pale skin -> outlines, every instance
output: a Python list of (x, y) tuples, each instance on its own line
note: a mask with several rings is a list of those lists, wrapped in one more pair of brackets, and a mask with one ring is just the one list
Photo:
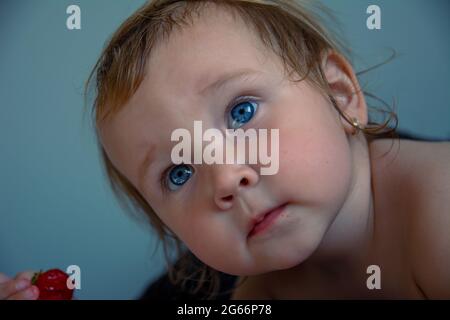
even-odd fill
[[(372, 223), (372, 239), (366, 250), (357, 253), (353, 256), (332, 258), (322, 261), (318, 251), (302, 264), (289, 270), (269, 273), (251, 278), (235, 291), (233, 299), (287, 299), (342, 298), (387, 299), (391, 298), (414, 299), (448, 299), (450, 278), (448, 270), (449, 264), (449, 239), (447, 230), (450, 223), (448, 207), (450, 147), (448, 143), (428, 143), (405, 140), (401, 140), (399, 145), (395, 143), (391, 152), (383, 160), (373, 161), (377, 154), (383, 154), (391, 148), (391, 141), (387, 139), (372, 142), (370, 146), (372, 175), (375, 199)], [(366, 286), (366, 267), (373, 264), (379, 265), (382, 273), (382, 290), (368, 290)]]
[[(395, 145), (387, 157), (379, 158), (390, 149), (391, 140), (385, 139), (368, 142), (361, 133), (352, 136), (354, 128), (345, 121), (323, 95), (306, 81), (294, 83), (287, 80), (278, 58), (261, 44), (254, 34), (241, 22), (222, 12), (211, 10), (193, 25), (172, 33), (167, 43), (159, 45), (149, 58), (145, 78), (137, 91), (120, 112), (100, 127), (101, 141), (113, 164), (141, 193), (161, 219), (187, 246), (202, 261), (220, 271), (250, 278), (244, 285), (236, 289), (233, 299), (300, 298), (435, 298), (450, 297), (450, 238), (447, 231), (450, 224), (450, 214), (444, 210), (448, 206), (450, 173), (450, 148), (448, 143), (424, 143), (402, 140), (399, 154)], [(194, 120), (203, 120), (203, 128), (227, 129), (227, 106), (238, 96), (252, 97), (259, 105), (254, 117), (241, 128), (277, 128), (280, 133), (279, 173), (271, 176), (259, 176), (260, 165), (192, 165), (194, 173), (187, 182), (176, 191), (162, 190), (159, 181), (162, 171), (171, 165), (170, 152), (175, 143), (170, 141), (171, 132), (179, 127), (192, 130)], [(329, 52), (323, 55), (322, 63), (326, 78), (337, 98), (338, 105), (348, 116), (357, 118), (363, 127), (368, 121), (367, 107), (352, 68), (342, 56)], [(286, 209), (269, 230), (257, 237), (249, 238), (247, 227), (251, 218), (262, 211), (287, 202)], [(210, 92), (203, 96), (198, 92), (223, 74), (243, 69), (256, 71), (261, 75), (246, 82), (235, 82), (219, 92)], [(366, 286), (366, 267), (373, 264), (379, 265), (382, 272), (382, 290), (369, 291)], [(145, 175), (139, 169), (151, 145), (153, 161)]]
[[(305, 81), (295, 83), (287, 81), (283, 69), (276, 56), (267, 50), (247, 27), (227, 14), (211, 10), (192, 26), (173, 33), (168, 42), (158, 46), (149, 59), (145, 78), (137, 91), (124, 108), (101, 128), (102, 143), (113, 164), (136, 186), (161, 219), (187, 246), (203, 262), (225, 273), (250, 277), (249, 282), (235, 291), (234, 298), (370, 297), (403, 298), (449, 297), (449, 237), (447, 231), (450, 222), (449, 213), (442, 211), (448, 202), (450, 150), (448, 143), (438, 144), (402, 141), (398, 161), (385, 170), (389, 157), (377, 158), (389, 149), (390, 140), (381, 140), (368, 143), (362, 134), (352, 135), (354, 128), (345, 121), (318, 90)], [(178, 128), (192, 129), (195, 120), (202, 120), (204, 128), (226, 129), (226, 107), (236, 96), (250, 96), (260, 104), (253, 118), (241, 128), (280, 128), (280, 170), (275, 176), (259, 176), (259, 165), (193, 165), (194, 175), (176, 191), (162, 191), (159, 182), (162, 171), (171, 165), (170, 152), (175, 143), (170, 141), (171, 132)], [(323, 56), (323, 66), (327, 80), (336, 95), (339, 107), (350, 117), (356, 117), (363, 126), (368, 122), (367, 107), (352, 68), (342, 56), (329, 52)], [(247, 225), (251, 218), (261, 211), (284, 203), (289, 204), (271, 229), (258, 237), (248, 239)], [(210, 92), (203, 96), (199, 92), (223, 73), (249, 69), (262, 73), (259, 78), (249, 82), (236, 82), (219, 92)], [(366, 267), (373, 264), (381, 266), (383, 280), (383, 290), (369, 291), (366, 286)], [(144, 176), (139, 169), (151, 145), (153, 162)], [(406, 192), (412, 189), (419, 195), (412, 197)], [(431, 266), (426, 261), (438, 260)]]

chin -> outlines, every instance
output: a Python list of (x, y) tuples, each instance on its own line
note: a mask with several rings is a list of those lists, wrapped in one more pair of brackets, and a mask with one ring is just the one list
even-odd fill
[(236, 276), (254, 276), (258, 275), (272, 271), (272, 270), (268, 269), (268, 264), (259, 264), (255, 262), (254, 261), (251, 265), (247, 265), (234, 263), (231, 267), (230, 265), (226, 266), (222, 265), (218, 267), (217, 268), (213, 266), (213, 268), (221, 272)]
[(267, 257), (264, 261), (262, 260), (256, 261), (250, 266), (242, 266), (240, 267), (235, 265), (229, 268), (225, 268), (221, 270), (217, 269), (218, 270), (225, 273), (237, 276), (255, 276), (271, 272), (285, 270), (290, 269), (304, 262), (309, 257), (302, 257), (300, 260), (298, 256), (286, 256), (280, 257), (278, 254), (277, 256), (269, 259)]
[(267, 272), (274, 271), (278, 271), (290, 269), (298, 266), (306, 262), (312, 257), (319, 247), (322, 239), (321, 237), (311, 237), (308, 239), (302, 239), (302, 240), (292, 244), (290, 249), (282, 253), (278, 253), (274, 258), (272, 270), (268, 270)]

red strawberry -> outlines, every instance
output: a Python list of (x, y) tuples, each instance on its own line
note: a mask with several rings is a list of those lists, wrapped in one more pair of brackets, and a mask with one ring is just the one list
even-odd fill
[(73, 289), (69, 289), (67, 286), (67, 280), (69, 276), (64, 272), (58, 269), (52, 269), (43, 273), (41, 272), (35, 274), (32, 280), (32, 284), (36, 285), (39, 289), (39, 296), (38, 300), (71, 300), (73, 295)]

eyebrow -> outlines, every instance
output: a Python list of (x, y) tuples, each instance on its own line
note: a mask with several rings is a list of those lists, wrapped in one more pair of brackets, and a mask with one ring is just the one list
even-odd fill
[(244, 69), (235, 70), (231, 72), (227, 72), (218, 77), (216, 80), (209, 84), (198, 92), (198, 94), (203, 96), (210, 92), (218, 91), (222, 89), (226, 86), (238, 80), (254, 75), (258, 75), (262, 74), (262, 72), (251, 69), (246, 68)]
[[(214, 92), (218, 91), (222, 89), (233, 82), (247, 78), (253, 75), (261, 75), (262, 72), (251, 69), (245, 68), (243, 69), (235, 70), (231, 72), (227, 72), (218, 77), (216, 80), (209, 84), (198, 92), (198, 94), (203, 96), (210, 92)], [(147, 174), (148, 169), (153, 161), (155, 148), (155, 145), (151, 145), (148, 149), (144, 158), (138, 170), (138, 186), (142, 188), (143, 184), (143, 180)]]

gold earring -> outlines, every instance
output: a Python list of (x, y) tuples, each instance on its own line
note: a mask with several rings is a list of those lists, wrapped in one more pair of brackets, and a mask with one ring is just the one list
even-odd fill
[(357, 130), (362, 130), (362, 127), (361, 127), (357, 118), (353, 117), (352, 120), (352, 125), (354, 128), (354, 132), (353, 130), (352, 135), (354, 135), (359, 131)]

